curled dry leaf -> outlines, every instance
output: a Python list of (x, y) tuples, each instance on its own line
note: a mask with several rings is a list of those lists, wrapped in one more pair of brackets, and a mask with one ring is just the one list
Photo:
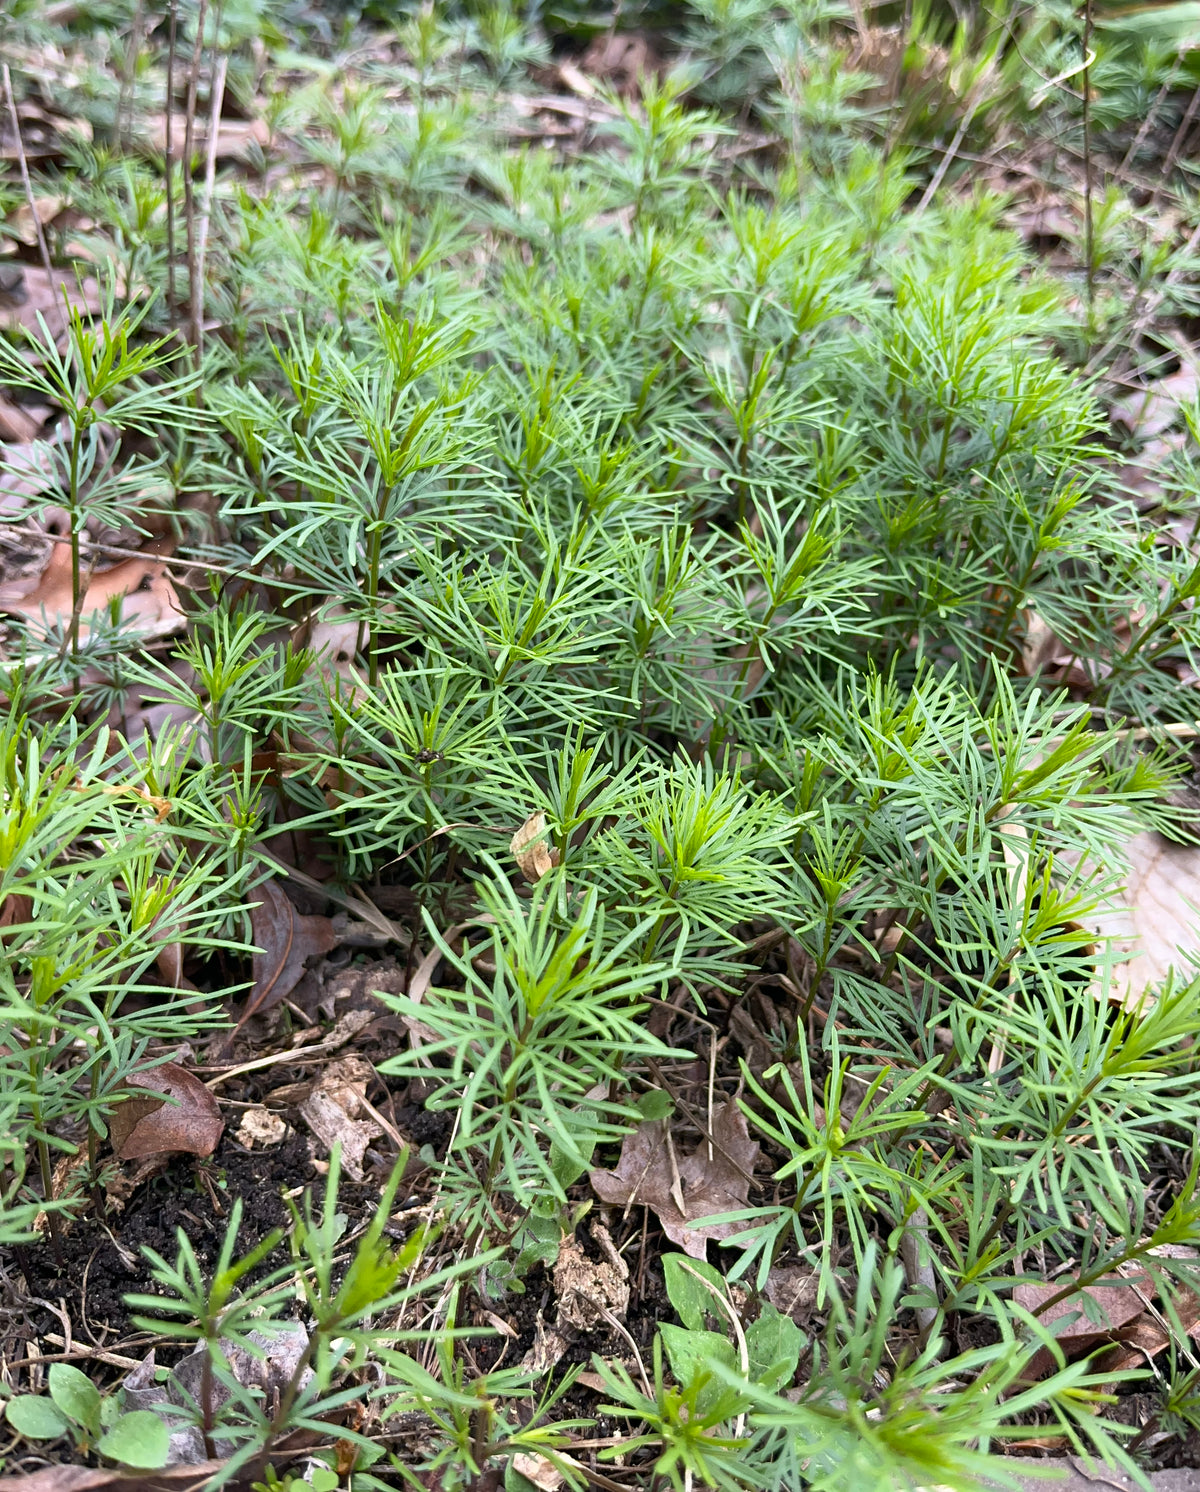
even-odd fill
[(667, 1236), (693, 1258), (704, 1259), (707, 1239), (725, 1239), (742, 1230), (738, 1223), (703, 1224), (703, 1219), (746, 1208), (750, 1183), (760, 1146), (749, 1135), (746, 1121), (736, 1100), (731, 1099), (716, 1109), (713, 1115), (711, 1157), (706, 1139), (690, 1154), (679, 1155), (673, 1150), (668, 1121), (646, 1121), (624, 1140), (618, 1165), (614, 1171), (594, 1170), (589, 1174), (593, 1188), (602, 1201), (618, 1206), (649, 1205), (657, 1215)]
[(270, 1010), (294, 989), (304, 973), (307, 960), (327, 953), (337, 946), (338, 938), (331, 919), (323, 916), (307, 916), (299, 914), (274, 878), (261, 883), (254, 893), (258, 901), (251, 913), (252, 934), (255, 944), (263, 951), (254, 953), (252, 963), (253, 988), (239, 1025), (253, 1015)]
[(543, 1314), (539, 1309), (534, 1328), (534, 1342), (519, 1364), (520, 1369), (526, 1372), (543, 1373), (561, 1362), (568, 1345), (566, 1338), (545, 1322)]
[(547, 846), (545, 842), (547, 824), (545, 812), (539, 810), (529, 817), (511, 838), (510, 847), (522, 875), (527, 882), (534, 884), (559, 863), (559, 850)]
[(203, 1158), (213, 1154), (224, 1128), (216, 1100), (206, 1087), (192, 1074), (172, 1061), (128, 1075), (126, 1089), (149, 1091), (143, 1096), (130, 1097), (120, 1104), (108, 1120), (114, 1153), (123, 1161), (170, 1153), (189, 1153)]
[[(1053, 1333), (1068, 1359), (1085, 1356), (1105, 1341), (1113, 1339), (1146, 1312), (1146, 1292), (1121, 1279), (1114, 1279), (1111, 1284), (1092, 1285), (1062, 1300), (1054, 1301), (1071, 1281), (1068, 1277), (1045, 1283), (1017, 1285), (1013, 1291), (1013, 1301), (1038, 1319), (1042, 1324), (1051, 1328), (1066, 1317), (1075, 1317)], [(1048, 1349), (1040, 1348), (1031, 1359), (1025, 1374), (1032, 1379), (1039, 1378), (1051, 1369), (1054, 1359)]]

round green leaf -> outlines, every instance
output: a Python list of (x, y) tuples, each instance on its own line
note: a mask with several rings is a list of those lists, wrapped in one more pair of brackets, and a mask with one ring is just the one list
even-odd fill
[(5, 1407), (5, 1416), (12, 1429), (26, 1438), (36, 1440), (55, 1440), (69, 1429), (68, 1422), (49, 1399), (38, 1395), (21, 1395), (10, 1400)]
[(121, 1464), (142, 1469), (159, 1469), (165, 1465), (169, 1450), (169, 1432), (163, 1420), (151, 1410), (135, 1410), (122, 1415), (100, 1440), (97, 1448), (102, 1455)]
[(101, 1395), (85, 1373), (67, 1363), (56, 1363), (51, 1365), (48, 1376), (50, 1395), (58, 1409), (70, 1420), (95, 1433), (99, 1431)]
[(659, 1089), (654, 1089), (641, 1094), (636, 1101), (636, 1105), (646, 1121), (659, 1121), (667, 1119), (673, 1113), (674, 1104), (669, 1094)]

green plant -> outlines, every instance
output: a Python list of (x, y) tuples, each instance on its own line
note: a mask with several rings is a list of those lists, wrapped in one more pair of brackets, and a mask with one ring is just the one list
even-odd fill
[(94, 1448), (101, 1456), (129, 1467), (153, 1470), (164, 1466), (168, 1453), (168, 1432), (164, 1421), (150, 1410), (120, 1411), (121, 1395), (102, 1396), (87, 1375), (68, 1363), (51, 1363), (48, 1373), (49, 1397), (29, 1394), (9, 1398), (4, 1404), (6, 1423), (21, 1436), (33, 1441), (50, 1441), (69, 1435), (82, 1455)]

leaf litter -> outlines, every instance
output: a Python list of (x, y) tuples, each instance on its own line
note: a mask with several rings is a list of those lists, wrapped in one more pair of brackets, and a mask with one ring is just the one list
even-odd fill
[(591, 1170), (591, 1185), (603, 1202), (619, 1207), (647, 1206), (655, 1212), (667, 1237), (695, 1259), (707, 1258), (707, 1241), (726, 1239), (745, 1229), (736, 1222), (707, 1223), (703, 1220), (746, 1208), (760, 1146), (750, 1136), (746, 1120), (736, 1099), (729, 1099), (713, 1110), (711, 1138), (705, 1138), (691, 1152), (677, 1153), (669, 1120), (644, 1121), (623, 1141), (618, 1165), (613, 1171)]

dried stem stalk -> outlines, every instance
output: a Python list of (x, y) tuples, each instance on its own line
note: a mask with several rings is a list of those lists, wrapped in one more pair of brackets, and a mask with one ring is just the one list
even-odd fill
[(168, 311), (169, 322), (174, 327), (176, 320), (175, 242), (173, 135), (174, 89), (178, 13), (177, 0), (169, 0), (168, 12), (169, 20), (165, 113), (165, 161)]
[(187, 264), (192, 341), (196, 346), (202, 319), (203, 299), (202, 289), (198, 276), (197, 251), (197, 230), (192, 172), (192, 161), (194, 149), (196, 104), (208, 0), (200, 0), (198, 13), (196, 36), (191, 63), (185, 119), (185, 135), (182, 165), (184, 189), (187, 247)]
[[(41, 259), (50, 286), (53, 287), (54, 275), (44, 230), (38, 215), (13, 92), (9, 66), (4, 62), (2, 70), (4, 89), (9, 116), (14, 135), (20, 172), (28, 206), (32, 217)], [(69, 323), (65, 303), (55, 299), (62, 332), (67, 333)]]

